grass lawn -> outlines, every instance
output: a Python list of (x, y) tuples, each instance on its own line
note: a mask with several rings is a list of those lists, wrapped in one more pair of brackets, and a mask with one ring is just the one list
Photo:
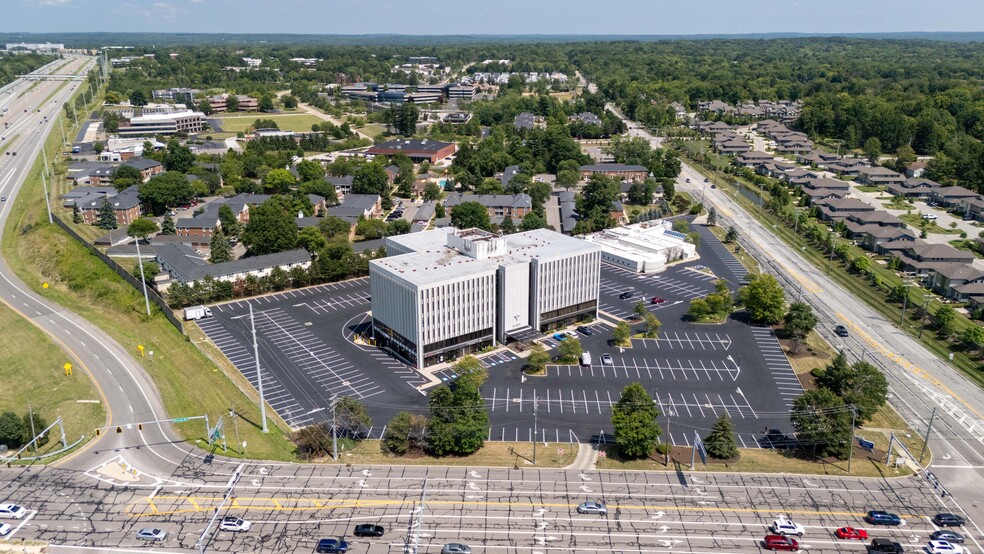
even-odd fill
[(960, 235), (961, 229), (953, 229), (940, 227), (935, 221), (924, 220), (919, 214), (903, 214), (897, 217), (902, 221), (921, 231), (924, 221), (926, 224), (925, 230), (926, 228), (927, 233)]
[(827, 367), (835, 353), (815, 330), (807, 335), (805, 341), (799, 346), (799, 350), (795, 355), (790, 353), (791, 342), (784, 338), (780, 342), (796, 375), (809, 374), (813, 369)]
[(386, 129), (383, 125), (372, 123), (370, 123), (355, 129), (374, 139), (384, 133)]
[[(743, 249), (737, 253), (734, 252), (734, 244), (727, 244), (728, 248), (740, 263), (752, 274), (757, 274), (761, 273), (758, 262)], [(719, 226), (708, 226), (708, 228), (717, 238), (723, 242), (726, 234), (727, 234), (727, 230)]]
[[(154, 381), (168, 415), (175, 417), (209, 414), (214, 422), (232, 406), (241, 416), (239, 431), (251, 457), (284, 460), (295, 460), (292, 446), (273, 418), (270, 433), (264, 434), (259, 431), (259, 411), (252, 390), (233, 380), (158, 314), (150, 319), (143, 315), (143, 297), (81, 245), (70, 238), (57, 227), (46, 223), (39, 172), (41, 164), (39, 159), (14, 204), (2, 245), (4, 255), (10, 266), (25, 283), (36, 291), (41, 291), (41, 282), (49, 282), (51, 287), (43, 293), (56, 302), (85, 317), (104, 330), (124, 347), (135, 350), (138, 343), (155, 352), (154, 359), (144, 358), (139, 361)], [(186, 439), (192, 441), (203, 438), (204, 426), (197, 422), (177, 426), (178, 432)], [(52, 134), (45, 145), (51, 159), (60, 149), (60, 137)], [(127, 423), (122, 419), (113, 423)]]
[[(211, 117), (220, 121), (223, 133), (230, 133), (245, 132), (249, 130), (257, 119), (270, 120), (275, 121), (281, 131), (310, 132), (313, 124), (319, 124), (324, 122), (321, 118), (308, 114), (271, 114), (255, 113), (244, 115), (238, 113), (234, 115), (219, 115)], [(213, 137), (217, 136), (212, 132)]]
[[(836, 476), (875, 477), (892, 477), (908, 475), (912, 472), (906, 467), (887, 467), (882, 463), (860, 456), (861, 451), (858, 447), (849, 474), (847, 461), (826, 462), (816, 462), (795, 457), (785, 451), (766, 449), (740, 449), (740, 460), (732, 463), (710, 463), (704, 467), (697, 458), (695, 471), (787, 474), (791, 473)], [(637, 460), (621, 461), (606, 457), (600, 457), (597, 464), (597, 469), (666, 471), (689, 470), (690, 458), (690, 450), (682, 447), (674, 449), (669, 466), (665, 465), (663, 455)]]
[(5, 152), (12, 147), (19, 135), (14, 135), (2, 145), (0, 145), (0, 155), (4, 155), (4, 151)]
[[(379, 440), (368, 440), (360, 442), (339, 441), (339, 459), (336, 463), (330, 456), (318, 462), (327, 464), (348, 463), (362, 465), (425, 465), (448, 466), (531, 467), (533, 444), (528, 442), (486, 442), (484, 447), (473, 455), (458, 457), (451, 456), (438, 458), (421, 454), (400, 457), (381, 452)], [(537, 467), (563, 467), (572, 463), (577, 455), (578, 445), (566, 443), (550, 443), (546, 446), (540, 442), (537, 446)], [(563, 449), (563, 454), (558, 456), (558, 449)]]
[(857, 185), (855, 188), (862, 192), (869, 193), (874, 193), (879, 192), (880, 188), (876, 186)]
[[(28, 412), (28, 404), (51, 425), (61, 415), (67, 439), (70, 445), (83, 435), (91, 438), (96, 428), (104, 425), (106, 417), (99, 395), (88, 375), (77, 366), (72, 376), (65, 376), (62, 366), (67, 362), (75, 362), (64, 350), (42, 331), (28, 322), (18, 313), (0, 303), (0, 328), (4, 329), (4, 340), (0, 342), (0, 381), (3, 385), (0, 397), (0, 412), (13, 411), (20, 417)], [(39, 452), (58, 450), (60, 437), (56, 427), (51, 434), (51, 440)]]

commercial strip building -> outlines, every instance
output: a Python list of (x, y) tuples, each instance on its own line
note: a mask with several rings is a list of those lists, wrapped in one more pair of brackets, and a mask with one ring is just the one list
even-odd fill
[(378, 144), (368, 149), (365, 154), (372, 155), (394, 156), (401, 153), (418, 163), (424, 161), (435, 163), (442, 159), (454, 155), (457, 149), (456, 144), (428, 139), (395, 139)]
[(601, 259), (612, 264), (643, 274), (648, 274), (660, 271), (671, 261), (691, 259), (696, 256), (696, 245), (686, 242), (686, 235), (672, 230), (672, 225), (666, 221), (656, 220), (606, 230), (584, 236), (584, 240), (599, 247), (601, 251)]
[(476, 229), (445, 228), (385, 238), (387, 258), (370, 261), (370, 282), (374, 336), (377, 341), (418, 368), (450, 360), (513, 339), (519, 340), (587, 318), (597, 316), (600, 275), (601, 249), (593, 244), (544, 229), (504, 236)]
[(127, 123), (121, 123), (118, 134), (123, 137), (163, 135), (174, 135), (180, 132), (191, 134), (203, 131), (208, 128), (204, 113), (188, 110), (179, 112), (151, 114), (134, 117)]

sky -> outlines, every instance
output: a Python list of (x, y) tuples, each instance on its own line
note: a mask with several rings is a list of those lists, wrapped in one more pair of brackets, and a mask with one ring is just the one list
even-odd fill
[(984, 0), (604, 0), (379, 0), (1, 0), (0, 32), (149, 32), (451, 35), (455, 34), (576, 34), (679, 35), (702, 34), (806, 33), (959, 32), (984, 31)]

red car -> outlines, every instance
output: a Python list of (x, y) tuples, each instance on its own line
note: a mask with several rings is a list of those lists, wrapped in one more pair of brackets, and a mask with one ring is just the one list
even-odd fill
[(799, 551), (799, 546), (797, 540), (787, 536), (781, 535), (767, 535), (763, 540), (763, 547), (768, 550)]
[(655, 296), (651, 298), (651, 304), (660, 304), (666, 301), (664, 297)]
[(835, 531), (836, 538), (845, 539), (865, 540), (868, 539), (868, 534), (866, 530), (849, 527), (842, 527)]

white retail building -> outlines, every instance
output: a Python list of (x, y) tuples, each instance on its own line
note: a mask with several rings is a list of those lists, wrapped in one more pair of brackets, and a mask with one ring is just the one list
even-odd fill
[(376, 340), (419, 368), (450, 360), (508, 340), (565, 326), (582, 319), (597, 317), (601, 251), (596, 245), (544, 229), (504, 236), (476, 229), (457, 230), (447, 228), (385, 238), (387, 258), (370, 261), (370, 283), (374, 335)]
[(686, 260), (696, 256), (696, 245), (686, 242), (686, 235), (673, 230), (670, 221), (655, 220), (610, 229), (584, 236), (584, 240), (594, 244), (602, 249), (601, 259), (607, 262), (639, 273), (648, 274), (660, 271), (670, 262), (676, 260)]

